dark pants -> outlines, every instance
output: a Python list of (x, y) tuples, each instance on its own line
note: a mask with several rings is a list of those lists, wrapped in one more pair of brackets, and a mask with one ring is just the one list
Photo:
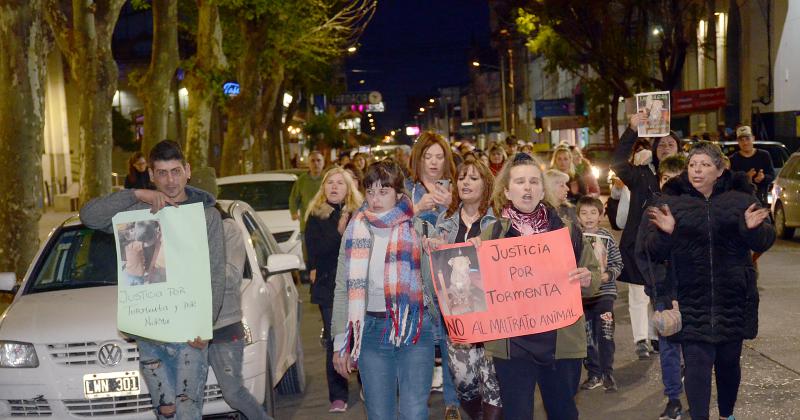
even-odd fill
[(584, 365), (588, 372), (590, 377), (600, 377), (605, 374), (609, 375), (613, 373), (613, 365), (615, 349), (614, 337), (615, 323), (613, 309), (614, 302), (613, 298), (602, 298), (588, 304), (584, 304), (584, 312), (586, 320), (587, 340), (587, 357), (584, 361)]
[(337, 400), (348, 401), (348, 380), (339, 374), (335, 369), (333, 363), (333, 341), (330, 332), (330, 327), (332, 316), (332, 306), (328, 306), (318, 305), (322, 316), (324, 332), (324, 337), (326, 344), (326, 371), (329, 394), (329, 401), (332, 402)]
[(732, 415), (737, 397), (741, 376), (740, 359), (742, 347), (742, 340), (716, 344), (692, 341), (684, 341), (682, 346), (685, 364), (685, 377), (684, 384), (692, 419), (708, 419), (711, 390), (711, 374), (713, 366), (716, 379), (717, 395), (717, 401), (720, 417), (727, 417)]
[[(683, 390), (683, 385), (681, 377), (681, 347), (680, 343), (671, 341), (665, 337), (659, 336), (659, 353), (662, 381), (664, 388), (664, 393), (670, 400), (678, 400)], [(658, 311), (663, 311), (665, 308), (664, 304), (658, 303), (654, 303), (654, 308)]]
[(493, 358), (497, 377), (499, 384), (504, 417), (508, 419), (532, 419), (534, 394), (538, 382), (543, 402), (548, 418), (556, 420), (578, 420), (578, 412), (574, 398), (578, 388), (581, 371), (581, 359), (566, 359), (556, 360), (552, 365), (540, 365), (528, 360), (511, 358), (507, 359)]

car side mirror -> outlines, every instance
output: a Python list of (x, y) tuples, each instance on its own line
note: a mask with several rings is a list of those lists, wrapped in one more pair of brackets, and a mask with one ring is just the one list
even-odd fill
[(0, 274), (0, 292), (7, 293), (15, 294), (18, 289), (16, 282), (16, 274), (12, 272), (4, 272)]
[(298, 256), (293, 254), (273, 254), (268, 257), (267, 266), (263, 268), (262, 272), (265, 276), (270, 276), (299, 270), (301, 264)]

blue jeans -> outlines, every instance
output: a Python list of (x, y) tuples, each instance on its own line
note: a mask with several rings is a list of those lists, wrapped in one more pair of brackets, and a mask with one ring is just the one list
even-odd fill
[[(194, 420), (202, 417), (204, 390), (208, 372), (207, 349), (196, 349), (185, 343), (161, 343), (139, 338), (137, 342), (139, 353), (140, 372), (149, 390), (154, 408), (159, 419), (173, 418), (177, 420), (190, 419)], [(175, 408), (175, 414), (166, 416), (161, 414), (162, 410), (171, 408)]]
[[(674, 342), (664, 337), (659, 336), (659, 349), (660, 363), (662, 374), (662, 380), (664, 387), (664, 394), (671, 400), (679, 399), (683, 390), (683, 386), (681, 378), (681, 347), (680, 343)], [(662, 311), (666, 307), (661, 303), (656, 303), (656, 311)]]
[(212, 342), (208, 350), (208, 356), (210, 364), (213, 369), (225, 401), (231, 407), (241, 412), (249, 420), (267, 420), (268, 418), (264, 410), (247, 388), (243, 386), (242, 367), (244, 340)]
[(439, 347), (441, 355), (441, 363), (443, 379), (443, 399), (446, 406), (460, 406), (459, 401), (454, 382), (453, 374), (450, 368), (447, 332), (444, 321), (441, 316), (434, 327), (434, 339), (435, 345)]
[(433, 324), (429, 315), (423, 317), (422, 331), (416, 344), (397, 347), (390, 343), (383, 343), (382, 338), (386, 319), (366, 315), (358, 366), (363, 385), (367, 415), (370, 420), (395, 420), (399, 414), (400, 419), (428, 419), (428, 402), (433, 374), (434, 354)]

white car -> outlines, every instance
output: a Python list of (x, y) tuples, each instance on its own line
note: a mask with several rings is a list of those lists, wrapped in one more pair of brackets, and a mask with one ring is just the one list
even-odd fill
[[(0, 418), (25, 417), (129, 419), (152, 418), (154, 414), (149, 394), (139, 373), (138, 350), (135, 341), (119, 332), (116, 326), (117, 278), (114, 235), (87, 228), (74, 216), (54, 230), (35, 258), (17, 291), (13, 272), (0, 274), (0, 291), (16, 291), (15, 299), (0, 318)], [(243, 372), (245, 385), (268, 412), (274, 413), (275, 389), (283, 393), (302, 392), (304, 387), (303, 353), (300, 341), (300, 302), (290, 272), (298, 268), (299, 262), (295, 255), (281, 254), (272, 236), (249, 205), (238, 201), (220, 201), (221, 205), (237, 222), (244, 235), (247, 254), (242, 292), (242, 305), (247, 344), (244, 350)], [(233, 411), (224, 401), (212, 369), (209, 369), (204, 401), (204, 414), (219, 414)]]
[(299, 221), (292, 219), (289, 209), (289, 197), (293, 186), (297, 179), (296, 174), (272, 172), (268, 173), (249, 174), (217, 178), (217, 182), (219, 190), (218, 198), (222, 200), (241, 200), (250, 204), (262, 220), (273, 234), (282, 252), (297, 255), (301, 262), (300, 270), (305, 270), (305, 264), (302, 247), (302, 238)]

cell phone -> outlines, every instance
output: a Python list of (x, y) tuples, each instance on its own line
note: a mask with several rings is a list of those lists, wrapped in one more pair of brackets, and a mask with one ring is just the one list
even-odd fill
[(444, 189), (449, 191), (450, 184), (450, 180), (448, 179), (441, 179), (436, 181), (436, 184), (443, 187)]

